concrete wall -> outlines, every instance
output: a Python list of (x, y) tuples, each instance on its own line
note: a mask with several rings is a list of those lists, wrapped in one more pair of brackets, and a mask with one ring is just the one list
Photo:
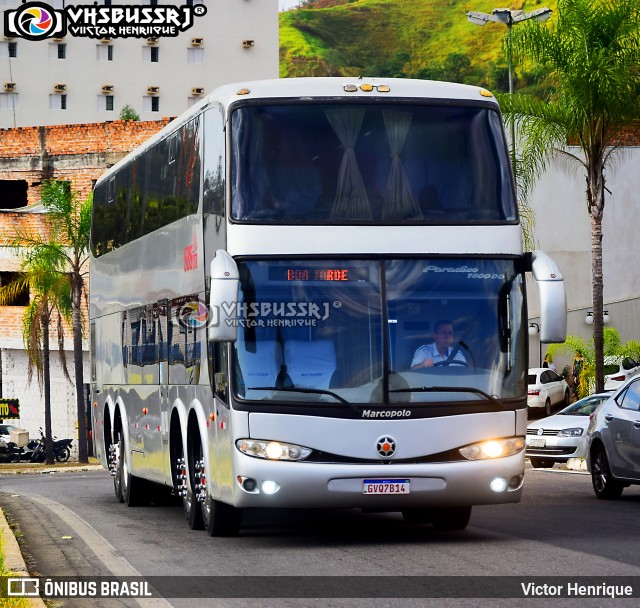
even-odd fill
[[(556, 163), (539, 180), (533, 193), (531, 203), (536, 215), (535, 239), (538, 247), (551, 255), (559, 265), (563, 273), (567, 290), (568, 318), (568, 333), (589, 339), (593, 328), (585, 323), (585, 317), (592, 308), (591, 220), (586, 205), (586, 185), (583, 169)], [(604, 308), (608, 310), (610, 319), (608, 325), (618, 330), (623, 341), (640, 339), (640, 266), (638, 262), (640, 251), (640, 197), (637, 178), (640, 167), (640, 146), (627, 146), (618, 151), (612, 168), (607, 175), (607, 192), (603, 221), (603, 250)], [(529, 288), (529, 318), (535, 322), (540, 311), (535, 288)], [(530, 365), (538, 366), (538, 342), (536, 337), (530, 337)], [(547, 350), (543, 344), (543, 355)]]
[[(16, 37), (10, 42), (17, 42), (17, 57), (9, 58), (6, 46), (9, 41), (0, 37), (0, 128), (27, 126), (99, 122), (116, 119), (125, 103), (132, 106), (143, 120), (156, 120), (162, 117), (179, 115), (201, 97), (193, 97), (192, 88), (203, 88), (207, 94), (221, 84), (240, 81), (279, 77), (278, 7), (276, 0), (204, 0), (208, 13), (203, 17), (196, 17), (193, 26), (175, 38), (165, 37), (150, 45), (145, 38), (114, 39), (107, 43), (95, 39), (67, 36), (58, 42), (52, 38), (35, 42)], [(67, 109), (53, 109), (54, 84), (65, 84)], [(113, 111), (106, 111), (102, 88), (105, 84), (113, 87)], [(146, 90), (151, 86), (158, 87), (159, 111), (151, 111), (150, 96)], [(21, 0), (0, 0), (0, 24), (5, 9), (16, 9)], [(116, 1), (112, 4), (149, 5), (148, 0)], [(158, 48), (158, 62), (149, 61), (149, 46)], [(195, 49), (201, 55), (202, 63), (193, 63), (188, 58)], [(5, 93), (3, 84), (7, 82), (16, 83), (15, 93)], [(58, 59), (57, 45), (66, 44), (65, 59)], [(113, 46), (113, 60), (106, 60), (106, 46)], [(55, 9), (62, 7), (62, 0), (48, 0)], [(192, 38), (203, 38), (202, 46), (192, 46)], [(254, 40), (254, 45), (248, 48), (243, 47), (242, 40)], [(160, 0), (157, 4), (183, 4)], [(91, 1), (70, 4), (93, 5)]]
[[(7, 422), (28, 430), (31, 439), (39, 437), (39, 428), (44, 428), (44, 394), (40, 389), (35, 372), (31, 383), (27, 382), (28, 357), (22, 348), (3, 348), (2, 355), (3, 392), (7, 396), (18, 398), (20, 402), (20, 419), (16, 421), (12, 420)], [(51, 360), (52, 432), (58, 439), (73, 438), (72, 458), (77, 457), (76, 405), (75, 386), (64, 378), (60, 356), (57, 351), (51, 351)], [(73, 352), (69, 350), (65, 352), (69, 374), (74, 382), (73, 363)], [(88, 354), (85, 358), (84, 379), (89, 381)]]

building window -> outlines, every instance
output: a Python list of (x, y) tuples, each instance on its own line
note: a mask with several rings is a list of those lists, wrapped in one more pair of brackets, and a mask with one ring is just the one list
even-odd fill
[(188, 55), (187, 59), (189, 64), (202, 64), (204, 61), (204, 48), (187, 48)]
[(66, 57), (66, 44), (58, 44), (57, 47), (57, 55), (58, 59), (65, 59)]
[(50, 109), (55, 110), (67, 110), (67, 94), (62, 94), (56, 93), (49, 95), (49, 105)]
[[(29, 291), (28, 287), (22, 287), (16, 294), (12, 301), (7, 305), (12, 306), (28, 306), (29, 302)], [(3, 287), (17, 281), (21, 278), (21, 273), (13, 272), (0, 272), (0, 287)]]
[(0, 109), (16, 109), (18, 106), (18, 93), (7, 92), (9, 93), (0, 93)]
[(158, 62), (159, 60), (159, 48), (157, 47), (150, 47), (150, 61), (153, 62)]
[(8, 56), (13, 58), (17, 57), (17, 42), (9, 42), (8, 45)]
[(114, 97), (111, 95), (106, 95), (105, 98), (105, 109), (108, 111), (113, 111), (114, 107)]
[(96, 56), (99, 61), (113, 61), (113, 45), (109, 44), (109, 45), (102, 43), (96, 45)]
[(159, 97), (152, 97), (151, 100), (151, 111), (156, 112), (160, 111), (159, 110)]
[(2, 202), (2, 208), (7, 209), (15, 209), (27, 206), (28, 202), (27, 189), (28, 191), (28, 184), (26, 180), (8, 180), (0, 179), (0, 199)]

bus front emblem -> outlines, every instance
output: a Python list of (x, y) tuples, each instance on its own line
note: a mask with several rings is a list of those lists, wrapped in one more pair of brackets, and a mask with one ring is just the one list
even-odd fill
[(396, 442), (392, 437), (388, 436), (383, 436), (377, 440), (376, 445), (376, 449), (379, 455), (383, 457), (388, 458), (394, 455), (396, 450)]

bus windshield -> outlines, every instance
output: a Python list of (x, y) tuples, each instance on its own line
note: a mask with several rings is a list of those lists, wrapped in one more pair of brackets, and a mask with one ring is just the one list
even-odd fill
[(238, 340), (233, 344), (235, 365), (234, 383), (236, 396), (241, 400), (341, 404), (373, 404), (455, 402), (480, 403), (524, 396), (525, 362), (523, 282), (513, 259), (432, 259), (362, 260), (300, 260), (238, 261), (241, 285), (237, 314)]
[(435, 224), (494, 223), (515, 222), (517, 217), (502, 126), (497, 111), (488, 107), (416, 104), (337, 104), (300, 103), (293, 105), (246, 106), (236, 109), (232, 115), (232, 195), (231, 218), (236, 221), (289, 224), (358, 223), (382, 224), (397, 223)]

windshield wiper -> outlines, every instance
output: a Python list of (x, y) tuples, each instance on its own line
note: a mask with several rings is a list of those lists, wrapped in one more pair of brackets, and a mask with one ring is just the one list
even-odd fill
[(500, 404), (499, 400), (495, 397), (486, 393), (483, 391), (474, 387), (462, 387), (440, 386), (434, 386), (430, 387), (424, 386), (422, 387), (391, 389), (389, 391), (390, 393), (395, 392), (447, 392), (456, 393), (460, 392), (465, 393), (471, 393), (480, 395), (486, 399), (499, 405)]
[(296, 392), (314, 394), (323, 394), (331, 396), (342, 403), (349, 406), (353, 406), (354, 405), (333, 391), (322, 389), (318, 389), (303, 387), (298, 388), (292, 387), (246, 387), (246, 390), (269, 390), (289, 392)]

